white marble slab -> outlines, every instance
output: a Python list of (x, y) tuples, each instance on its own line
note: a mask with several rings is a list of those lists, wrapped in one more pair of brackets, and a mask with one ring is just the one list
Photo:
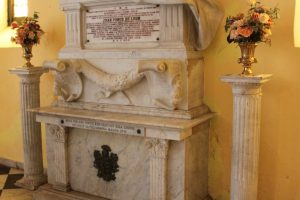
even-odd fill
[[(207, 121), (215, 115), (213, 113), (209, 113), (200, 117), (190, 120), (171, 118), (155, 117), (139, 115), (125, 114), (104, 112), (100, 112), (85, 110), (64, 108), (58, 107), (44, 107), (46, 108), (31, 109), (31, 111), (37, 113), (37, 121), (61, 126), (65, 126), (65, 120), (79, 120), (82, 124), (89, 123), (111, 123), (115, 124), (119, 126), (126, 126), (133, 127), (137, 131), (135, 136), (139, 136), (138, 130), (141, 130), (141, 134), (145, 128), (145, 133), (144, 137), (145, 137), (174, 140), (182, 140), (190, 136), (193, 132), (191, 131), (192, 127), (196, 126)], [(98, 130), (96, 126), (91, 126), (85, 127), (83, 126), (79, 128)], [(66, 126), (72, 127), (78, 128), (78, 126), (72, 124)], [(115, 132), (113, 133), (122, 134), (119, 132)]]

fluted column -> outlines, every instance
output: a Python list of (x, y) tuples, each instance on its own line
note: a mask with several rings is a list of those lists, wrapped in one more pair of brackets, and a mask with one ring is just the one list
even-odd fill
[(40, 88), (39, 90), (40, 76), (46, 71), (41, 67), (34, 67), (30, 68), (19, 68), (11, 69), (10, 72), (19, 76), (20, 78), (21, 113), (22, 125), (23, 139), (24, 161), (24, 177), (15, 184), (19, 186), (27, 189), (34, 190), (39, 186), (44, 183), (46, 179), (43, 173), (42, 145), (41, 142), (41, 128), (40, 123), (35, 122), (35, 114), (26, 110), (32, 108), (36, 108), (40, 106)]
[(261, 75), (245, 77), (241, 76), (230, 75), (222, 77), (222, 81), (231, 84), (233, 93), (233, 129), (232, 158), (231, 181), (231, 200), (257, 200), (258, 169), (259, 155), (260, 133), (261, 111), (261, 100), (262, 92), (261, 88), (262, 84), (270, 79), (271, 75)]
[(63, 10), (66, 14), (66, 48), (77, 48), (81, 49), (83, 44), (82, 37), (82, 22), (81, 18), (84, 7), (82, 4), (73, 2), (75, 3), (69, 4), (65, 4), (61, 5), (61, 6)]
[(165, 140), (155, 139), (150, 139), (147, 141), (150, 148), (150, 195), (149, 199), (154, 200), (166, 200), (167, 198), (167, 160), (169, 145), (169, 141)]
[(67, 150), (68, 132), (66, 127), (58, 126), (56, 125), (46, 124), (46, 128), (47, 134), (51, 134), (54, 138), (53, 148), (55, 149), (54, 154), (55, 174), (55, 182), (53, 186), (54, 189), (60, 190), (65, 192), (70, 190), (69, 178)]

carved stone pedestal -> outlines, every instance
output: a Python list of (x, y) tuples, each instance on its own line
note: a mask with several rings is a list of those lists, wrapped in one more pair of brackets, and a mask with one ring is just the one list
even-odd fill
[[(51, 200), (55, 197), (59, 199), (68, 200), (75, 190), (82, 200), (99, 199), (105, 198), (115, 200), (129, 199), (148, 200), (202, 200), (208, 198), (208, 159), (208, 141), (209, 119), (214, 115), (210, 113), (191, 120), (153, 117), (138, 115), (123, 114), (54, 107), (35, 109), (37, 113), (37, 121), (46, 123), (46, 131), (48, 166), (48, 181), (49, 187), (42, 188), (35, 195), (35, 200)], [(96, 152), (101, 152), (100, 164), (104, 164), (104, 168), (99, 168), (96, 164)], [(103, 145), (110, 149), (108, 153), (100, 150)], [(103, 178), (108, 175), (112, 175), (116, 178), (108, 180)], [(118, 164), (118, 170), (112, 168)]]
[(35, 190), (39, 186), (44, 183), (45, 183), (46, 179), (43, 173), (42, 147), (41, 138), (41, 128), (40, 123), (35, 122), (35, 114), (27, 111), (27, 110), (32, 108), (36, 108), (40, 106), (40, 91), (39, 86), (40, 80), (40, 76), (47, 71), (41, 67), (34, 67), (30, 68), (19, 68), (11, 69), (10, 72), (19, 76), (20, 78), (21, 111), (22, 123), (23, 138), (24, 158), (24, 177), (19, 181), (15, 184), (21, 187), (31, 190)]
[(232, 159), (231, 182), (231, 200), (257, 200), (257, 195), (258, 169), (259, 155), (261, 111), (261, 98), (262, 94), (261, 89), (262, 84), (268, 81), (271, 77), (271, 75), (259, 75), (251, 77), (246, 77), (230, 75), (228, 76), (223, 76), (221, 80), (232, 85), (234, 98), (233, 109), (233, 138)]

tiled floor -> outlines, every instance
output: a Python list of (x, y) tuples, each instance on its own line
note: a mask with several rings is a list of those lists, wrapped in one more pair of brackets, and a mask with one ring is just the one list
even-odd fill
[(1, 165), (0, 166), (0, 200), (30, 200), (32, 199), (32, 195), (30, 191), (22, 189), (14, 185), (15, 182), (23, 177), (23, 171), (17, 169), (11, 168)]

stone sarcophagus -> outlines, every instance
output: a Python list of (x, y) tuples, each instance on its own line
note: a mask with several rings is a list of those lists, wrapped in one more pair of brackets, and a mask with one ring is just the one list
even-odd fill
[(209, 121), (213, 115), (203, 103), (203, 59), (201, 51), (209, 45), (216, 31), (219, 19), (222, 15), (216, 2), (200, 0), (113, 0), (61, 0), (61, 7), (66, 15), (66, 47), (60, 51), (58, 60), (44, 62), (44, 68), (49, 69), (55, 74), (54, 92), (58, 97), (52, 106), (33, 110), (37, 113), (37, 121), (46, 124), (46, 131), (48, 166), (48, 185), (42, 186), (33, 198), (39, 200), (62, 199), (79, 199), (146, 200), (196, 200), (208, 198), (207, 183), (207, 164)]

